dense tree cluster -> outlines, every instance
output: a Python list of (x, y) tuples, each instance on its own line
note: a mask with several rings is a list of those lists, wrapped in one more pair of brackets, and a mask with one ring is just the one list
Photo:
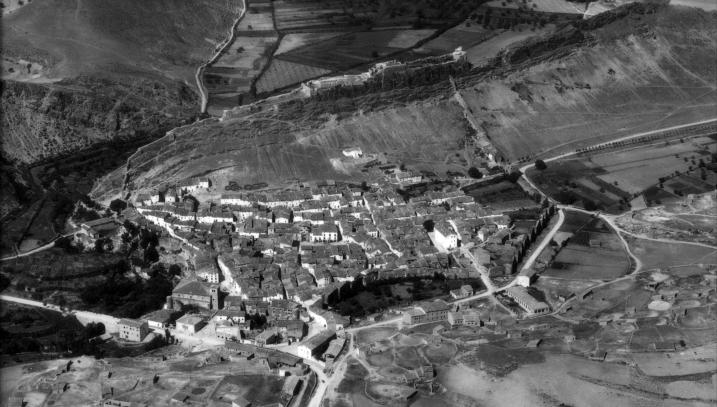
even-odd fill
[(108, 277), (105, 281), (85, 287), (80, 293), (80, 297), (87, 307), (120, 317), (136, 318), (153, 310), (162, 308), (167, 296), (171, 294), (173, 286), (171, 273), (158, 264), (149, 271), (150, 278), (146, 280), (136, 277), (127, 277), (126, 272), (129, 267), (127, 263), (123, 263), (107, 270)]

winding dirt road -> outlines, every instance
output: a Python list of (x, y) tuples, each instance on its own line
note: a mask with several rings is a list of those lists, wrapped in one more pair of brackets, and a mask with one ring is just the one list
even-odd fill
[(217, 52), (207, 61), (198, 67), (195, 74), (195, 78), (200, 95), (200, 113), (206, 113), (208, 101), (208, 92), (203, 81), (203, 75), (205, 68), (215, 62), (234, 41), (236, 36), (236, 27), (245, 15), (247, 8), (246, 0), (242, 0), (241, 12), (230, 28), (228, 35), (224, 42), (219, 46)]

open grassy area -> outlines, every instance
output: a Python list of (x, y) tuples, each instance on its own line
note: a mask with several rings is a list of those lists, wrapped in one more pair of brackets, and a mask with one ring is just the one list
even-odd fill
[(611, 228), (599, 219), (583, 213), (568, 211), (565, 223), (561, 226), (560, 232), (573, 233), (565, 246), (559, 250), (553, 261), (542, 275), (570, 280), (611, 280), (629, 272), (630, 266), (630, 260), (618, 237)]
[(326, 40), (301, 47), (281, 54), (277, 58), (304, 65), (314, 66), (330, 70), (345, 70), (357, 65), (365, 64), (375, 59), (384, 57), (390, 54), (398, 52), (412, 45), (423, 37), (429, 35), (431, 31), (421, 30), (414, 32), (403, 30), (382, 30), (378, 31), (352, 32), (330, 38)]
[(248, 375), (246, 376), (228, 376), (223, 379), (214, 392), (214, 398), (224, 399), (228, 394), (239, 394), (247, 400), (251, 400), (258, 405), (279, 402), (284, 379), (280, 377), (263, 375)]
[(647, 269), (654, 268), (666, 269), (672, 266), (678, 266), (700, 264), (717, 264), (717, 250), (711, 248), (696, 245), (675, 243), (676, 242), (663, 242), (626, 237), (633, 253), (643, 261), (643, 267)]

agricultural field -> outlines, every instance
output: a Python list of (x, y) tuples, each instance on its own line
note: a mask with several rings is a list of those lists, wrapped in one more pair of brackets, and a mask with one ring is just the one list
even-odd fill
[(680, 195), (696, 194), (708, 192), (715, 188), (707, 182), (717, 176), (708, 166), (713, 160), (713, 156), (717, 150), (717, 141), (712, 137), (696, 137), (679, 140), (668, 140), (645, 146), (640, 146), (553, 162), (550, 162), (545, 170), (529, 169), (528, 174), (542, 190), (561, 202), (567, 204), (577, 204), (587, 209), (599, 209), (618, 213), (628, 208), (628, 202), (642, 195), (646, 205), (656, 205), (677, 200)]
[(478, 24), (473, 23), (471, 20), (467, 20), (449, 29), (436, 38), (431, 40), (412, 51), (417, 54), (432, 55), (440, 55), (452, 52), (458, 47), (462, 47), (465, 51), (501, 33), (502, 30), (495, 30), (487, 29)]
[(314, 66), (335, 71), (346, 70), (402, 51), (431, 34), (433, 30), (379, 30), (377, 31), (351, 32), (322, 41), (294, 49), (277, 56), (277, 58), (300, 64)]
[[(711, 161), (712, 154), (717, 154), (717, 141), (712, 137), (699, 137), (654, 144), (649, 146), (630, 148), (620, 151), (612, 151), (608, 153), (592, 155), (585, 161), (604, 170), (604, 174), (597, 176), (605, 182), (617, 185), (623, 190), (633, 195), (639, 194), (649, 187), (656, 184), (655, 178), (668, 177), (676, 172), (684, 172), (692, 170)], [(694, 187), (685, 190), (684, 194), (707, 192), (712, 187), (698, 180), (689, 183)]]
[(235, 40), (216, 61), (205, 69), (203, 79), (209, 95), (208, 110), (213, 114), (221, 114), (222, 110), (234, 107), (252, 99), (252, 90), (254, 83), (270, 59), (278, 38), (278, 34), (273, 28), (271, 2), (267, 6), (255, 7), (249, 9), (237, 27)]
[(269, 66), (256, 83), (256, 90), (258, 94), (269, 92), (286, 87), (290, 85), (295, 85), (307, 80), (325, 75), (331, 72), (330, 70), (312, 66), (299, 64), (287, 61), (274, 57)]
[(307, 45), (310, 45), (330, 39), (337, 36), (345, 34), (345, 32), (307, 32), (305, 33), (290, 33), (283, 36), (276, 51), (275, 51), (274, 56), (280, 55)]
[(236, 28), (237, 36), (249, 36), (266, 31), (275, 31), (273, 20), (273, 12), (272, 3), (269, 1), (250, 1), (248, 7), (249, 7), (244, 17), (239, 23)]
[(351, 30), (361, 27), (383, 28), (392, 27), (429, 26), (434, 27), (454, 24), (466, 18), (474, 9), (475, 5), (472, 0), (456, 0), (449, 2), (436, 2), (421, 0), (399, 0), (388, 2), (375, 2), (375, 4), (363, 2), (347, 2), (339, 0), (308, 0), (299, 2), (287, 0), (277, 0), (273, 2), (276, 14), (276, 21), (277, 29), (283, 32), (330, 31), (345, 30)]
[(611, 280), (630, 272), (630, 260), (618, 237), (612, 229), (600, 219), (578, 212), (567, 211), (565, 223), (561, 227), (559, 231), (572, 234), (564, 247), (559, 250), (556, 256), (542, 275), (549, 277), (571, 280)]
[(354, 25), (359, 23), (358, 19), (367, 17), (371, 13), (363, 12), (353, 13), (357, 11), (352, 9), (353, 18), (347, 12), (346, 3), (340, 0), (318, 1), (306, 1), (298, 2), (283, 0), (278, 0), (273, 2), (275, 11), (276, 28), (281, 31), (304, 30), (329, 30)]
[(684, 266), (704, 264), (717, 264), (717, 249), (710, 247), (701, 246), (687, 243), (671, 242), (664, 242), (635, 238), (627, 235), (626, 239), (634, 255), (638, 257), (643, 263), (643, 268), (648, 269), (655, 268), (664, 269), (675, 266)]

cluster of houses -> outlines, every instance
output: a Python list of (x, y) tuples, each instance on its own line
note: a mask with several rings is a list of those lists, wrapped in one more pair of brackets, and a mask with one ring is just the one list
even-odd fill
[[(181, 311), (190, 308), (211, 311), (176, 321), (177, 329), (190, 334), (201, 330), (223, 339), (249, 340), (261, 344), (301, 339), (309, 317), (298, 304), (317, 295), (323, 296), (325, 302), (340, 296), (342, 289), (373, 281), (418, 277), (433, 278), (437, 273), (447, 278), (478, 278), (478, 272), (458, 249), (471, 242), (471, 255), (494, 275), (512, 274), (526, 249), (555, 211), (553, 206), (540, 206), (504, 213), (482, 206), (451, 184), (416, 196), (405, 197), (398, 190), (421, 177), (409, 171), (402, 171), (393, 178), (362, 186), (328, 182), (281, 191), (237, 192), (211, 195), (194, 193), (212, 186), (211, 181), (204, 179), (187, 182), (149, 196), (138, 196), (130, 210), (135, 211), (139, 220), (164, 230), (171, 239), (180, 242), (177, 250), (187, 257), (186, 280), (177, 285), (167, 300), (167, 310)], [(447, 311), (442, 314), (429, 306), (413, 310), (409, 323), (449, 319)], [(270, 317), (260, 330), (253, 329), (247, 315)], [(294, 304), (283, 318), (273, 318), (275, 304)], [(464, 286), (450, 293), (456, 299), (473, 295), (472, 286)], [(199, 202), (193, 195), (214, 197), (208, 202)], [(454, 319), (472, 321), (470, 316), (456, 315)], [(161, 326), (160, 322), (148, 320), (149, 325)], [(126, 337), (137, 338), (136, 331)]]

